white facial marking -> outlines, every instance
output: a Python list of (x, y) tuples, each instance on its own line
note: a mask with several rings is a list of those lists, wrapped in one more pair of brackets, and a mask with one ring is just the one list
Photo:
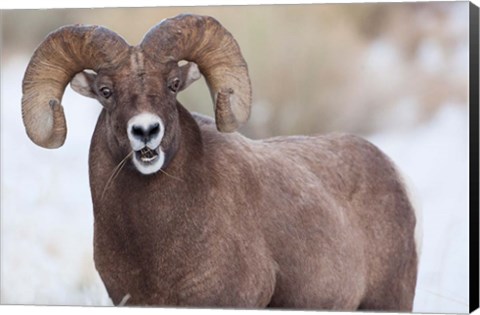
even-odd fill
[(157, 172), (162, 167), (165, 160), (165, 154), (161, 149), (160, 144), (163, 138), (165, 129), (161, 118), (154, 114), (146, 112), (132, 117), (127, 124), (127, 132), (132, 150), (135, 151), (132, 157), (133, 162), (138, 171), (144, 174), (151, 174)]
[[(138, 151), (145, 147), (145, 146), (153, 150), (159, 146), (164, 134), (164, 125), (161, 119), (157, 115), (149, 113), (143, 113), (137, 115), (133, 117), (128, 121), (127, 128), (127, 133), (133, 150)], [(147, 139), (142, 139), (135, 136), (134, 129), (139, 128), (144, 131), (147, 131), (158, 124), (159, 128), (159, 132), (153, 135)]]
[(135, 154), (134, 154), (132, 159), (134, 164), (138, 171), (145, 175), (152, 174), (160, 170), (165, 160), (165, 155), (161, 149), (158, 150), (158, 156), (154, 159), (156, 159), (154, 162), (150, 162), (146, 163), (141, 160), (138, 159)]

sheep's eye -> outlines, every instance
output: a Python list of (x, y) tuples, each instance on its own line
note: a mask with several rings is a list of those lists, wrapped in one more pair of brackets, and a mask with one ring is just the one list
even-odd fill
[(171, 80), (168, 86), (169, 89), (173, 92), (177, 92), (180, 86), (180, 80), (177, 78), (173, 78), (175, 79)]
[(100, 92), (103, 97), (107, 99), (112, 95), (112, 90), (110, 88), (106, 87), (102, 87), (101, 89), (100, 87)]

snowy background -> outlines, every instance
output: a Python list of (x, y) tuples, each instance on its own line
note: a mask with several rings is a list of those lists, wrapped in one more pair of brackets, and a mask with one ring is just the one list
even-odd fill
[[(89, 190), (87, 164), (89, 143), (100, 108), (95, 101), (79, 96), (68, 87), (63, 100), (69, 129), (65, 145), (57, 150), (48, 150), (35, 146), (26, 136), (21, 118), (20, 106), (22, 77), (30, 55), (14, 53), (2, 59), (1, 76), (1, 298), (1, 304), (74, 305), (110, 305), (110, 301), (94, 267), (92, 255), (93, 223), (92, 207)], [(406, 177), (415, 198), (415, 203), (422, 213), (423, 242), (414, 312), (468, 313), (468, 234), (469, 189), (468, 174), (468, 109), (466, 98), (442, 97), (426, 117), (420, 109), (425, 102), (411, 95), (406, 94), (397, 99), (396, 106), (375, 119), (375, 130), (364, 129), (364, 135), (392, 157)], [(449, 54), (445, 54), (436, 40), (429, 37), (420, 43), (412, 62), (414, 68), (434, 77), (447, 73), (457, 81), (468, 78), (468, 45), (460, 39)], [(401, 75), (406, 68), (392, 41), (377, 39), (363, 46), (359, 59), (363, 66), (363, 73), (377, 85), (386, 80), (381, 73)], [(465, 6), (446, 10), (442, 22), (451, 26), (452, 32), (462, 34), (467, 31)], [(254, 92), (254, 110), (252, 118), (257, 124), (268, 123), (270, 105), (260, 92)], [(245, 133), (263, 136), (261, 127), (253, 127)], [(337, 117), (349, 116), (344, 107), (336, 112)], [(442, 90), (431, 90), (431, 94), (441, 94)], [(375, 68), (380, 63), (382, 72)], [(357, 78), (359, 86), (365, 83)], [(465, 86), (460, 93), (467, 93)], [(439, 67), (445, 72), (437, 73)], [(299, 106), (290, 106), (298, 111)]]

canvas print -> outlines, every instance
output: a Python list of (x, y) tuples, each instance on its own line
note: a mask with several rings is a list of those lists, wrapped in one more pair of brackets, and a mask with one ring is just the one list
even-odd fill
[(470, 286), (469, 259), (469, 24), (470, 2), (339, 4), (24, 10), (3, 11), (1, 150), (1, 304), (36, 305), (137, 306), (262, 309), (468, 313)]

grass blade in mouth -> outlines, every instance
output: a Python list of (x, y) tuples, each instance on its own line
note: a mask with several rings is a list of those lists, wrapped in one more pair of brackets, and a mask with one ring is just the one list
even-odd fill
[(118, 175), (125, 164), (127, 160), (133, 153), (133, 151), (130, 151), (125, 157), (114, 169), (106, 184), (102, 193), (101, 199), (103, 200), (105, 193), (113, 181)]

